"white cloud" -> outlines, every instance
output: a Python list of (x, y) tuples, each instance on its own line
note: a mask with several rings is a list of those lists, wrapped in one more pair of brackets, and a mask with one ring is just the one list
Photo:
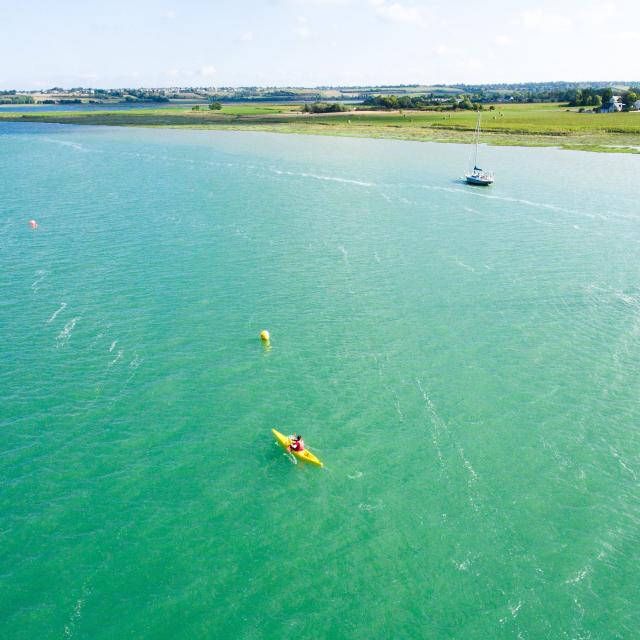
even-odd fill
[(434, 51), (435, 55), (442, 57), (449, 57), (460, 56), (465, 52), (462, 49), (449, 47), (445, 45), (439, 45)]
[(200, 68), (199, 75), (207, 78), (211, 77), (215, 75), (217, 71), (215, 67), (211, 65), (205, 65)]
[(349, 4), (352, 0), (294, 0), (297, 4), (310, 5), (334, 5)]
[(206, 79), (210, 79), (217, 73), (217, 69), (212, 65), (204, 65), (197, 69), (191, 69), (171, 68), (164, 73), (171, 79), (191, 79), (195, 78)]
[(481, 60), (474, 58), (467, 58), (463, 60), (460, 59), (455, 62), (455, 67), (462, 70), (469, 70), (478, 71), (484, 68), (485, 62)]
[(613, 36), (616, 40), (627, 41), (632, 41), (636, 42), (638, 37), (637, 32), (629, 31), (623, 32), (616, 32)]
[(245, 31), (241, 36), (241, 40), (244, 42), (248, 42), (253, 41), (254, 37), (254, 35), (252, 31)]
[(510, 37), (506, 35), (498, 35), (493, 39), (493, 43), (496, 45), (501, 46), (507, 46), (511, 44), (513, 44), (513, 39)]
[(308, 21), (306, 17), (299, 17), (296, 19), (297, 25), (293, 30), (296, 35), (302, 38), (308, 38), (311, 34), (311, 32), (307, 25)]
[(579, 12), (580, 17), (587, 23), (595, 26), (599, 26), (609, 21), (616, 16), (616, 8), (614, 4), (610, 3), (604, 3), (602, 4), (596, 4), (586, 7)]
[(299, 5), (314, 6), (318, 6), (320, 7), (330, 5), (343, 5), (350, 4), (351, 0), (289, 0), (293, 4)]
[(572, 21), (563, 15), (546, 12), (541, 9), (525, 10), (521, 15), (521, 21), (523, 25), (529, 29), (539, 31), (546, 33), (554, 33), (565, 32), (571, 29), (572, 25)]
[(85, 82), (89, 81), (93, 81), (97, 80), (100, 76), (97, 73), (93, 72), (90, 72), (86, 73), (80, 73), (75, 75), (74, 77), (79, 79)]
[(164, 14), (167, 19), (174, 19), (178, 16), (177, 11), (173, 10), (169, 10)]
[(387, 2), (387, 0), (370, 0), (370, 4), (374, 9), (376, 15), (380, 18), (387, 21), (404, 24), (420, 25), (424, 24), (426, 13), (424, 8), (411, 4), (402, 4), (399, 2)]

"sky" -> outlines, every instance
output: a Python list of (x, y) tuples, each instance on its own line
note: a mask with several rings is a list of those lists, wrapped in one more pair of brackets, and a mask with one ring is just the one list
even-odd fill
[(0, 21), (0, 89), (41, 89), (57, 86), (68, 87), (293, 86), (530, 82), (537, 81), (640, 80), (640, 0), (516, 0), (454, 1), (430, 0), (111, 0), (100, 2), (72, 0), (25, 0), (3, 3)]

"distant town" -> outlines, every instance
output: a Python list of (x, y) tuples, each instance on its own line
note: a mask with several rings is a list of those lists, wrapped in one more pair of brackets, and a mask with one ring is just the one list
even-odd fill
[[(232, 103), (236, 102), (265, 103), (357, 103), (380, 109), (482, 109), (485, 105), (511, 103), (564, 103), (591, 113), (605, 113), (640, 110), (640, 82), (552, 82), (548, 83), (461, 85), (433, 85), (327, 86), (310, 88), (296, 87), (195, 87), (127, 88), (108, 89), (79, 87), (22, 91), (14, 90), (0, 91), (0, 105), (15, 104), (48, 105), (164, 103)], [(328, 106), (327, 111), (340, 109)]]

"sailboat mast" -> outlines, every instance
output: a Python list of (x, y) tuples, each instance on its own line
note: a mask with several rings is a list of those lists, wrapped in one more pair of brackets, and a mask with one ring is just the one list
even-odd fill
[(478, 109), (477, 120), (475, 131), (475, 151), (472, 147), (470, 154), (469, 160), (474, 159), (474, 165), (472, 170), (465, 175), (467, 184), (487, 186), (494, 182), (493, 174), (482, 170), (478, 165), (479, 141), (481, 129), (481, 113)]
[(479, 143), (480, 127), (480, 112), (478, 112), (478, 115), (476, 127), (476, 145), (475, 149), (474, 170), (475, 170), (477, 166), (478, 150)]

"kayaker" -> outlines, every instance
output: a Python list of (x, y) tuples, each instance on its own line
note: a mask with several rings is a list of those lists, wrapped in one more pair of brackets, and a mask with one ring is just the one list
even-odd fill
[(291, 436), (291, 441), (288, 447), (289, 451), (293, 451), (300, 452), (304, 451), (305, 448), (303, 438), (298, 434), (292, 437)]

